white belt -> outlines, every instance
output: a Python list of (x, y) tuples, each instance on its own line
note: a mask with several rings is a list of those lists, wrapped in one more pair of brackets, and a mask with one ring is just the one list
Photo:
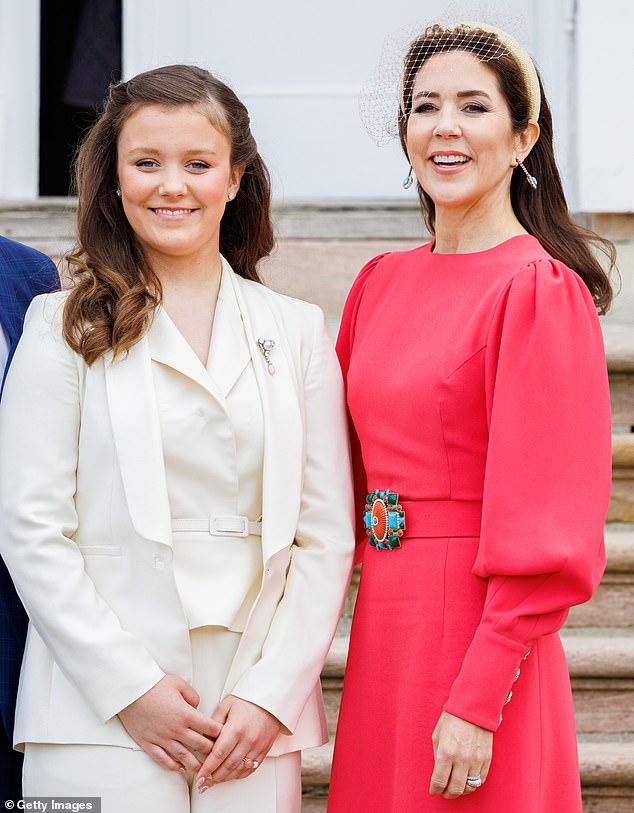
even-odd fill
[(184, 518), (172, 519), (171, 527), (173, 532), (186, 531), (204, 532), (216, 536), (246, 537), (250, 535), (262, 536), (262, 522), (250, 522), (247, 516), (212, 515), (204, 518)]

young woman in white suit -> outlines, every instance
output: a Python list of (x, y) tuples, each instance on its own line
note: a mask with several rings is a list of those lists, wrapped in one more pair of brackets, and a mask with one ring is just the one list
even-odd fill
[(211, 811), (226, 813), (299, 813), (301, 801), (300, 750), (327, 740), (319, 677), (339, 616), (350, 573), (353, 539), (348, 443), (340, 372), (319, 308), (275, 293), (260, 284), (255, 264), (273, 247), (269, 178), (250, 131), (247, 110), (227, 86), (197, 67), (171, 66), (150, 71), (112, 88), (105, 111), (81, 147), (77, 160), (78, 248), (68, 259), (74, 283), (70, 291), (36, 298), (26, 318), (25, 331), (5, 386), (0, 423), (0, 545), (31, 620), (16, 713), (15, 746), (25, 750), (24, 795), (101, 796), (104, 813)]

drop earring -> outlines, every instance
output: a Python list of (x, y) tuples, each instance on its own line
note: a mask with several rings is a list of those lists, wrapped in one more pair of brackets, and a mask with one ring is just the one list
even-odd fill
[(528, 182), (532, 189), (537, 189), (538, 182), (536, 177), (530, 174), (523, 163), (519, 156), (516, 156), (517, 165), (518, 165), (525, 175)]
[(407, 176), (403, 179), (402, 184), (402, 188), (405, 190), (410, 189), (414, 181), (412, 175), (413, 170), (411, 164)]

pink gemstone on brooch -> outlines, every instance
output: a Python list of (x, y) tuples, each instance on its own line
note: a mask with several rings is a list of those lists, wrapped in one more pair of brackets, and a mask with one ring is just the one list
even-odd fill
[(271, 361), (270, 355), (275, 346), (275, 342), (273, 339), (259, 338), (257, 341), (258, 346), (262, 354), (267, 365), (267, 368), (270, 375), (275, 375), (275, 367)]

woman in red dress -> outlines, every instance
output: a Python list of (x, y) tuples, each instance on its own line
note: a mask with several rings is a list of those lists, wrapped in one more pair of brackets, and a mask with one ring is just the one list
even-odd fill
[(465, 813), (579, 813), (581, 801), (573, 708), (567, 667), (558, 633), (571, 606), (590, 598), (605, 568), (603, 530), (610, 490), (611, 436), (607, 372), (597, 310), (605, 311), (611, 300), (610, 282), (592, 252), (592, 242), (612, 257), (613, 247), (570, 221), (553, 153), (551, 116), (536, 70), (522, 46), (502, 31), (472, 23), (448, 28), (432, 26), (410, 45), (401, 80), (399, 126), (401, 141), (417, 179), (422, 211), (435, 240), (413, 251), (381, 255), (368, 263), (355, 282), (345, 308), (337, 347), (346, 379), (353, 438), (359, 525), (358, 561), (363, 561), (334, 756), (328, 813), (411, 813), (456, 808)]

